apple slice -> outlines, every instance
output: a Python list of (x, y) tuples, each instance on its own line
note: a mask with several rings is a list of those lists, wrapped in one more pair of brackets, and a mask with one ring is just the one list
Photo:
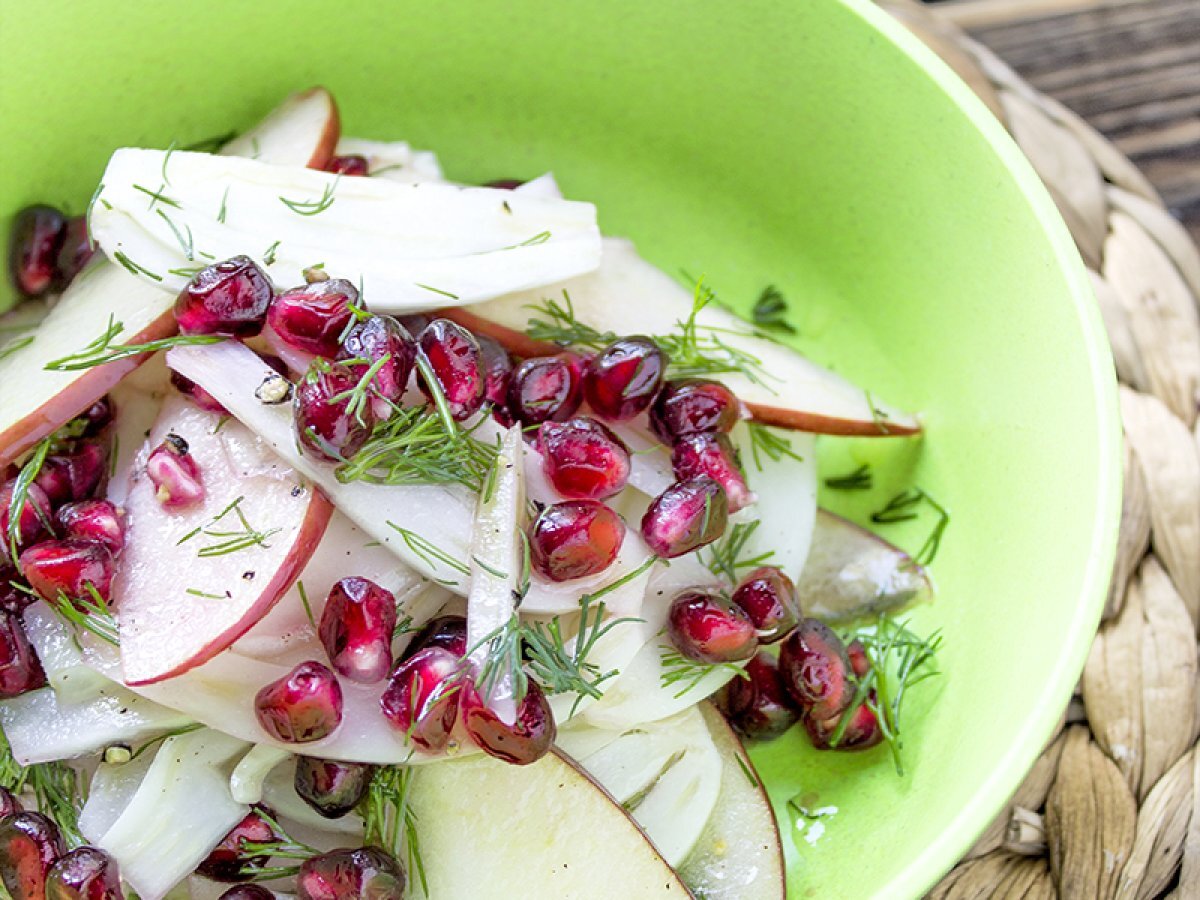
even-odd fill
[(407, 142), (384, 142), (344, 136), (338, 141), (336, 155), (358, 155), (367, 159), (369, 176), (407, 183), (430, 182), (446, 182), (436, 156), (432, 151), (414, 151)]
[(761, 781), (740, 741), (716, 709), (704, 702), (699, 708), (723, 763), (720, 795), (697, 846), (677, 870), (695, 896), (715, 900), (783, 900), (786, 894), (786, 872), (778, 825)]
[[(306, 168), (273, 165), (235, 157), (124, 148), (111, 156), (90, 221), (96, 239), (111, 258), (121, 254), (147, 279), (161, 279), (162, 285), (177, 291), (186, 284), (197, 253), (222, 259), (245, 253), (261, 261), (279, 284), (294, 283), (305, 268), (322, 261), (329, 273), (358, 283), (372, 309), (387, 312), (421, 311), (451, 301), (461, 305), (559, 281), (594, 270), (599, 263), (601, 245), (592, 204), (519, 195), (509, 191), (431, 183), (405, 184), (378, 178), (343, 177)], [(165, 180), (161, 201), (148, 203), (144, 185)]]
[(200, 470), (206, 490), (204, 499), (184, 509), (166, 510), (156, 495), (156, 488), (144, 471), (133, 474), (126, 506), (128, 523), (127, 545), (119, 560), (114, 595), (120, 630), (124, 682), (132, 685), (152, 683), (175, 676), (206, 661), (230, 645), (264, 615), (292, 584), (318, 544), (333, 510), (328, 500), (273, 455), (246, 427), (217, 414), (205, 412), (179, 396), (167, 399), (149, 438), (149, 445), (156, 448), (170, 433), (183, 438)]
[(846, 519), (823, 509), (817, 512), (811, 548), (801, 576), (796, 585), (803, 614), (829, 622), (843, 622), (867, 617), (932, 599), (933, 588), (927, 571), (908, 554), (877, 535)]
[(13, 461), (33, 445), (91, 406), (148, 357), (149, 353), (98, 366), (70, 371), (46, 371), (45, 364), (76, 352), (104, 334), (111, 324), (120, 323), (123, 329), (113, 343), (143, 343), (175, 334), (176, 324), (172, 311), (174, 296), (153, 283), (134, 277), (120, 267), (101, 260), (89, 266), (75, 279), (36, 330), (20, 339), (25, 342), (0, 359), (0, 467)]
[[(539, 316), (528, 307), (541, 307), (549, 297), (562, 303), (564, 293), (569, 297), (577, 320), (598, 330), (618, 335), (631, 334), (665, 335), (676, 331), (692, 312), (694, 298), (690, 291), (641, 258), (630, 241), (605, 237), (599, 270), (550, 286), (520, 292), (466, 308), (445, 309), (441, 313), (472, 330), (492, 337), (519, 356), (534, 356), (557, 352), (560, 347), (531, 339), (524, 331), (531, 318)], [(700, 334), (717, 334), (723, 342), (758, 361), (756, 380), (739, 373), (714, 375), (736, 392), (756, 421), (789, 429), (841, 435), (912, 435), (921, 429), (917, 420), (779, 343), (755, 335), (750, 325), (717, 305), (709, 304), (696, 315)]]
[(483, 755), (421, 767), (413, 778), (409, 802), (420, 828), (421, 852), (429, 893), (421, 894), (419, 882), (413, 888), (415, 895), (447, 900), (505, 900), (516, 897), (570, 898), (574, 900), (608, 900), (615, 897), (643, 900), (680, 900), (691, 896), (678, 877), (626, 812), (580, 769), (553, 752), (530, 766), (513, 766)]
[(333, 155), (340, 136), (340, 117), (334, 98), (325, 88), (317, 86), (290, 95), (255, 126), (227, 143), (219, 150), (222, 155), (250, 158), (278, 165), (306, 166), (316, 169), (324, 169)]

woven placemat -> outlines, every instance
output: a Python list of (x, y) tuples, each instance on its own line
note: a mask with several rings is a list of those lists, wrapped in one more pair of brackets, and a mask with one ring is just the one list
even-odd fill
[(969, 853), (931, 893), (933, 898), (1200, 898), (1200, 690), (1196, 637), (1200, 614), (1200, 429), (1196, 428), (1200, 382), (1200, 254), (1144, 176), (1101, 135), (1065, 106), (1033, 89), (990, 50), (912, 0), (880, 0), (882, 5), (948, 62), (1008, 128), (1052, 194), (1089, 269), (1114, 352), (1125, 432), (1125, 487), (1118, 557), (1108, 603), (1077, 692), (1065, 714), (1061, 728), (1009, 803)]

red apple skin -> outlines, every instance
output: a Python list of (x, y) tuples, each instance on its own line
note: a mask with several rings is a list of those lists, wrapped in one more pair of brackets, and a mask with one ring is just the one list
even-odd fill
[(341, 135), (340, 113), (335, 100), (331, 93), (322, 86), (315, 86), (299, 94), (302, 99), (318, 94), (323, 94), (327, 97), (329, 108), (329, 117), (321, 136), (308, 162), (308, 167), (313, 169), (324, 170), (334, 155), (336, 147)]
[[(920, 433), (920, 428), (897, 423), (859, 419), (841, 418), (755, 403), (746, 403), (752, 419), (761, 424), (811, 433), (844, 436), (910, 436)], [(561, 352), (562, 348), (555, 344), (536, 340), (522, 332), (483, 318), (463, 308), (445, 308), (429, 314), (450, 319), (470, 331), (492, 338), (510, 352), (520, 357), (544, 356)]]

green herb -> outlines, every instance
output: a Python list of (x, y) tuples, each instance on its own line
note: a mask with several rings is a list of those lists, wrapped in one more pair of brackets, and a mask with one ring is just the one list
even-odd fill
[(54, 612), (65, 622), (77, 631), (81, 629), (90, 632), (98, 638), (114, 646), (119, 646), (119, 628), (106, 600), (89, 581), (85, 586), (87, 594), (81, 597), (69, 598), (61, 590), (55, 601), (50, 605)]
[(155, 203), (161, 203), (178, 209), (182, 207), (179, 202), (161, 193), (162, 189), (167, 185), (162, 185), (157, 191), (149, 189), (139, 184), (130, 185), (136, 190), (141, 192), (151, 198), (148, 209), (154, 209)]
[[(197, 554), (200, 559), (226, 555), (255, 547), (270, 548), (269, 538), (281, 532), (282, 528), (275, 528), (264, 531), (252, 527), (241, 507), (241, 503), (245, 499), (244, 495), (236, 498), (206, 524), (191, 531), (177, 542), (178, 546), (201, 534), (214, 539), (216, 542), (202, 547)], [(236, 516), (241, 526), (240, 530), (218, 530), (214, 527), (231, 512)]]
[[(440, 564), (466, 576), (470, 574), (469, 567), (464, 563), (456, 559), (421, 536), (414, 532), (399, 526), (389, 520), (387, 524), (399, 534), (411, 551), (415, 553), (425, 561), (427, 565), (436, 570)], [(459, 582), (450, 582), (456, 584)]]
[(377, 769), (369, 785), (367, 794), (358, 809), (364, 821), (364, 844), (382, 846), (395, 857), (404, 861), (408, 872), (415, 873), (422, 886), (422, 894), (428, 895), (427, 875), (421, 854), (416, 815), (409, 802), (414, 772), (412, 768), (400, 766), (384, 766)]
[[(601, 332), (577, 319), (569, 293), (563, 289), (563, 302), (550, 298), (543, 300), (542, 305), (531, 304), (526, 307), (532, 310), (525, 332), (535, 340), (595, 350), (600, 350), (617, 340), (619, 336), (612, 332)], [(542, 320), (538, 315), (547, 317)]]
[(740, 749), (734, 751), (734, 757), (743, 773), (752, 787), (759, 788), (763, 786), (757, 775), (745, 759), (744, 760)]
[(753, 308), (751, 317), (754, 324), (764, 329), (793, 334), (797, 331), (786, 319), (788, 306), (787, 302), (781, 291), (773, 285), (768, 285), (762, 291)]
[(882, 509), (872, 514), (871, 521), (878, 524), (889, 524), (917, 519), (919, 507), (923, 502), (935, 511), (937, 519), (931, 531), (913, 558), (916, 563), (923, 566), (931, 564), (940, 548), (940, 544), (951, 518), (949, 512), (922, 488), (915, 487), (891, 498)]
[(297, 590), (307, 617), (310, 623), (315, 630), (318, 626), (306, 589), (302, 580), (297, 580)]
[(866, 402), (870, 410), (872, 416), (873, 422), (882, 434), (889, 434), (891, 431), (891, 424), (888, 416), (886, 412), (876, 407), (871, 394), (869, 390), (864, 391)]
[(230, 190), (230, 186), (227, 186), (223, 194), (220, 207), (217, 216), (217, 221), (222, 224), (226, 223), (227, 209), (227, 202)]
[(685, 657), (676, 650), (660, 647), (662, 671), (660, 676), (663, 687), (668, 688), (678, 685), (684, 686), (672, 696), (677, 699), (682, 697), (697, 686), (701, 681), (713, 671), (724, 669), (745, 680), (750, 678), (742, 666), (734, 663), (722, 663), (710, 664), (696, 661)]
[(114, 321), (110, 314), (108, 325), (104, 333), (76, 353), (48, 362), (43, 368), (50, 371), (72, 371), (86, 369), (132, 356), (159, 351), (178, 346), (189, 346), (213, 344), (226, 339), (217, 335), (177, 335), (141, 344), (113, 344), (112, 342), (124, 329), (123, 323)]
[(873, 487), (873, 477), (870, 465), (862, 464), (852, 472), (845, 475), (826, 478), (825, 485), (834, 490), (850, 491), (869, 490)]
[(204, 727), (201, 723), (192, 723), (180, 727), (157, 736), (150, 739), (133, 751), (130, 757), (130, 761), (138, 758), (153, 748), (159, 745), (167, 739), (176, 737), (196, 731)]
[(600, 589), (585, 596), (593, 601), (599, 600), (636, 579), (646, 572), (656, 563), (660, 561), (659, 557), (652, 555), (634, 569)]
[(227, 594), (215, 594), (203, 591), (196, 588), (185, 588), (185, 593), (194, 596), (207, 599), (222, 600), (228, 599), (229, 595)]
[[(501, 248), (503, 250), (509, 250), (524, 247), (540, 245), (550, 240), (551, 236), (551, 232), (547, 230), (539, 233), (519, 243)], [(481, 251), (485, 253), (491, 251)]]
[(96, 248), (94, 236), (94, 232), (91, 226), (91, 222), (93, 210), (96, 203), (104, 189), (105, 185), (102, 181), (97, 186), (86, 208), (85, 217), (87, 223), (88, 243), (89, 250), (94, 252)]
[(331, 207), (334, 202), (334, 193), (340, 180), (340, 174), (330, 183), (326, 185), (322, 196), (319, 200), (299, 201), (290, 200), (280, 196), (279, 198), (282, 203), (294, 212), (300, 215), (309, 216), (317, 215)]
[(32, 344), (35, 339), (35, 335), (30, 334), (25, 336), (14, 338), (4, 345), (0, 350), (0, 360), (5, 359), (17, 352)]
[(744, 556), (746, 545), (761, 523), (756, 520), (751, 522), (739, 523), (732, 526), (723, 537), (699, 552), (699, 559), (713, 574), (723, 578), (730, 584), (737, 584), (740, 579), (739, 570), (752, 569), (767, 564), (775, 552), (771, 550), (752, 556)]
[(803, 457), (793, 451), (789, 440), (767, 426), (754, 422), (749, 422), (747, 427), (751, 442), (751, 454), (758, 471), (763, 471), (762, 459), (763, 455), (774, 462), (778, 462), (787, 457), (799, 462), (804, 462)]
[[(237, 878), (257, 882), (269, 881), (297, 876), (303, 862), (320, 854), (319, 850), (292, 837), (274, 816), (262, 806), (255, 806), (254, 811), (271, 829), (278, 838), (269, 842), (242, 841), (239, 845), (239, 859), (243, 862)], [(257, 861), (263, 857), (290, 862), (285, 865), (260, 866)]]
[(181, 267), (169, 269), (167, 273), (176, 276), (190, 279), (207, 267), (204, 266), (193, 266), (189, 267)]
[(79, 830), (78, 820), (86, 798), (78, 773), (66, 762), (56, 761), (22, 766), (16, 761), (6, 738), (0, 731), (0, 784), (15, 796), (28, 792), (33, 794), (37, 809), (57, 824), (68, 845), (74, 849), (87, 843)]
[[(385, 353), (382, 357), (370, 364), (354, 387), (330, 397), (324, 402), (330, 405), (345, 403), (347, 413), (353, 415), (360, 424), (366, 424), (363, 414), (368, 403), (377, 393), (373, 387), (373, 382), (377, 374), (392, 358), (390, 353)], [(343, 361), (346, 366), (366, 364), (367, 360), (359, 358)]]
[(179, 148), (186, 152), (214, 152), (234, 138), (236, 136), (236, 132), (231, 131), (223, 134), (202, 139)]
[[(54, 442), (53, 437), (47, 437), (38, 443), (14, 480), (8, 508), (8, 524), (6, 536), (10, 552), (10, 559), (16, 561), (19, 557), (19, 545), (21, 534), (21, 523), (28, 500), (29, 491), (40, 472)], [(42, 509), (35, 507), (39, 517), (43, 515)]]
[(649, 782), (626, 799), (621, 805), (626, 812), (634, 812), (646, 799), (665, 775), (686, 756), (686, 750), (679, 750), (669, 756), (660, 769)]
[(264, 265), (268, 266), (268, 267), (274, 264), (276, 260), (276, 253), (281, 244), (281, 240), (276, 240), (266, 251), (263, 256)]
[(170, 181), (168, 175), (168, 164), (177, 148), (177, 141), (172, 140), (165, 152), (162, 163), (161, 170), (161, 175), (164, 186), (170, 185)]
[(163, 280), (161, 276), (149, 270), (132, 260), (120, 250), (114, 250), (112, 253), (113, 258), (132, 274), (136, 275), (141, 274), (154, 280), (160, 282)]
[(166, 213), (159, 209), (155, 211), (168, 225), (178, 242), (187, 260), (191, 262), (194, 258), (194, 241), (190, 226), (185, 224), (186, 236), (179, 229)]
[(459, 296), (453, 293), (431, 286), (419, 283), (414, 283), (415, 286), (430, 292), (441, 295), (454, 300), (458, 300)]

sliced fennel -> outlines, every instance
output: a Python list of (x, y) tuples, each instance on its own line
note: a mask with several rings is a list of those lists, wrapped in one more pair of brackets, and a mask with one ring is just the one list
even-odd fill
[(247, 804), (254, 804), (262, 801), (265, 781), (274, 769), (292, 757), (292, 753), (285, 749), (268, 745), (259, 744), (252, 747), (238, 763), (231, 774), (229, 785), (230, 793), (235, 802)]
[(113, 682), (88, 666), (77, 643), (73, 632), (48, 606), (39, 602), (28, 607), (24, 614), (25, 631), (40, 660), (48, 682), (61, 704), (78, 704), (99, 696), (102, 690)]
[(344, 136), (337, 142), (336, 155), (359, 155), (367, 159), (369, 176), (406, 183), (433, 182), (445, 182), (437, 156), (431, 151), (414, 150), (406, 141), (386, 142)]

